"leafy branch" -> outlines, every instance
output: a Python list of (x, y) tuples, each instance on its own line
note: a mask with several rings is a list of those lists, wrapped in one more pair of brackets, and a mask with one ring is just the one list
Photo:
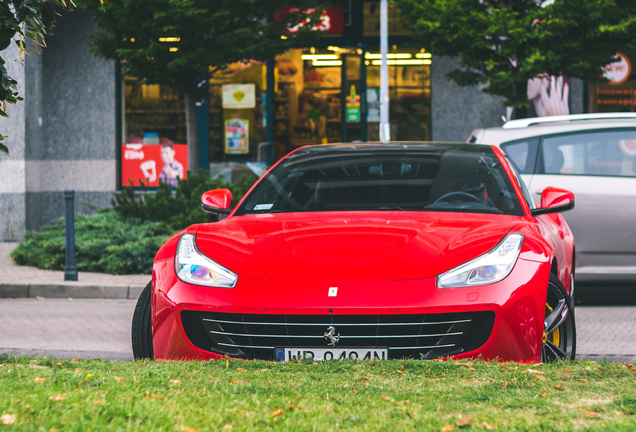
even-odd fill
[[(28, 41), (33, 41), (37, 45), (45, 46), (45, 36), (51, 33), (53, 25), (45, 23), (42, 12), (45, 7), (56, 8), (54, 7), (65, 8), (69, 7), (65, 0), (1, 0), (0, 5), (0, 53), (8, 48), (13, 41), (18, 47), (17, 59), (24, 65), (24, 56), (29, 54), (27, 47)], [(10, 76), (5, 65), (5, 59), (0, 56), (0, 117), (8, 117), (7, 104), (14, 104), (24, 99), (19, 95), (16, 79)], [(7, 137), (0, 133), (0, 153), (9, 154), (9, 148), (1, 142)]]

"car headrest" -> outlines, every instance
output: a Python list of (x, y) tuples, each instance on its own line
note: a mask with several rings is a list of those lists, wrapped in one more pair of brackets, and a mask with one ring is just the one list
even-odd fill
[(545, 173), (550, 174), (555, 174), (560, 173), (565, 161), (564, 156), (562, 152), (559, 148), (550, 146), (543, 146), (544, 160), (544, 167)]

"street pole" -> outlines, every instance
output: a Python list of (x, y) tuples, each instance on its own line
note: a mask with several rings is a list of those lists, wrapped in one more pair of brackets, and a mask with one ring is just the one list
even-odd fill
[(381, 0), (380, 13), (380, 47), (381, 55), (380, 78), (380, 141), (387, 144), (390, 140), (389, 107), (389, 91), (388, 78), (389, 80), (387, 59), (388, 49), (388, 7), (387, 0)]
[(267, 155), (266, 159), (268, 167), (273, 166), (275, 155), (274, 141), (275, 143), (275, 111), (274, 107), (275, 95), (275, 63), (274, 59), (268, 59), (266, 62), (266, 80), (265, 111), (266, 121), (267, 141), (269, 144), (267, 147)]
[(65, 240), (66, 262), (64, 277), (64, 281), (78, 281), (78, 275), (75, 257), (75, 224), (74, 201), (74, 190), (64, 190), (65, 206)]

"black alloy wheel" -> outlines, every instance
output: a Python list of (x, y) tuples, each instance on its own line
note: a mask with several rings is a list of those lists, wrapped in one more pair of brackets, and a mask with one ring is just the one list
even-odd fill
[(135, 360), (148, 359), (154, 359), (152, 335), (151, 310), (151, 281), (144, 289), (141, 294), (136, 305), (133, 315), (131, 336), (132, 338), (132, 345), (133, 355)]
[(574, 360), (576, 353), (576, 333), (574, 313), (574, 306), (570, 297), (562, 284), (556, 275), (551, 274), (549, 282), (545, 308), (544, 331), (542, 341), (542, 351), (541, 358), (543, 362), (562, 360)]

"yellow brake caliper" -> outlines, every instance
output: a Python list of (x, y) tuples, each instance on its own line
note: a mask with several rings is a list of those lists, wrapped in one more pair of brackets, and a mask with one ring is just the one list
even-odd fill
[[(549, 335), (550, 340), (554, 345), (559, 346), (560, 346), (560, 330), (561, 329), (557, 328)], [(550, 315), (549, 314), (553, 312), (553, 307), (552, 309), (546, 301), (546, 317)], [(544, 343), (547, 341), (548, 337), (544, 329), (542, 341)]]

